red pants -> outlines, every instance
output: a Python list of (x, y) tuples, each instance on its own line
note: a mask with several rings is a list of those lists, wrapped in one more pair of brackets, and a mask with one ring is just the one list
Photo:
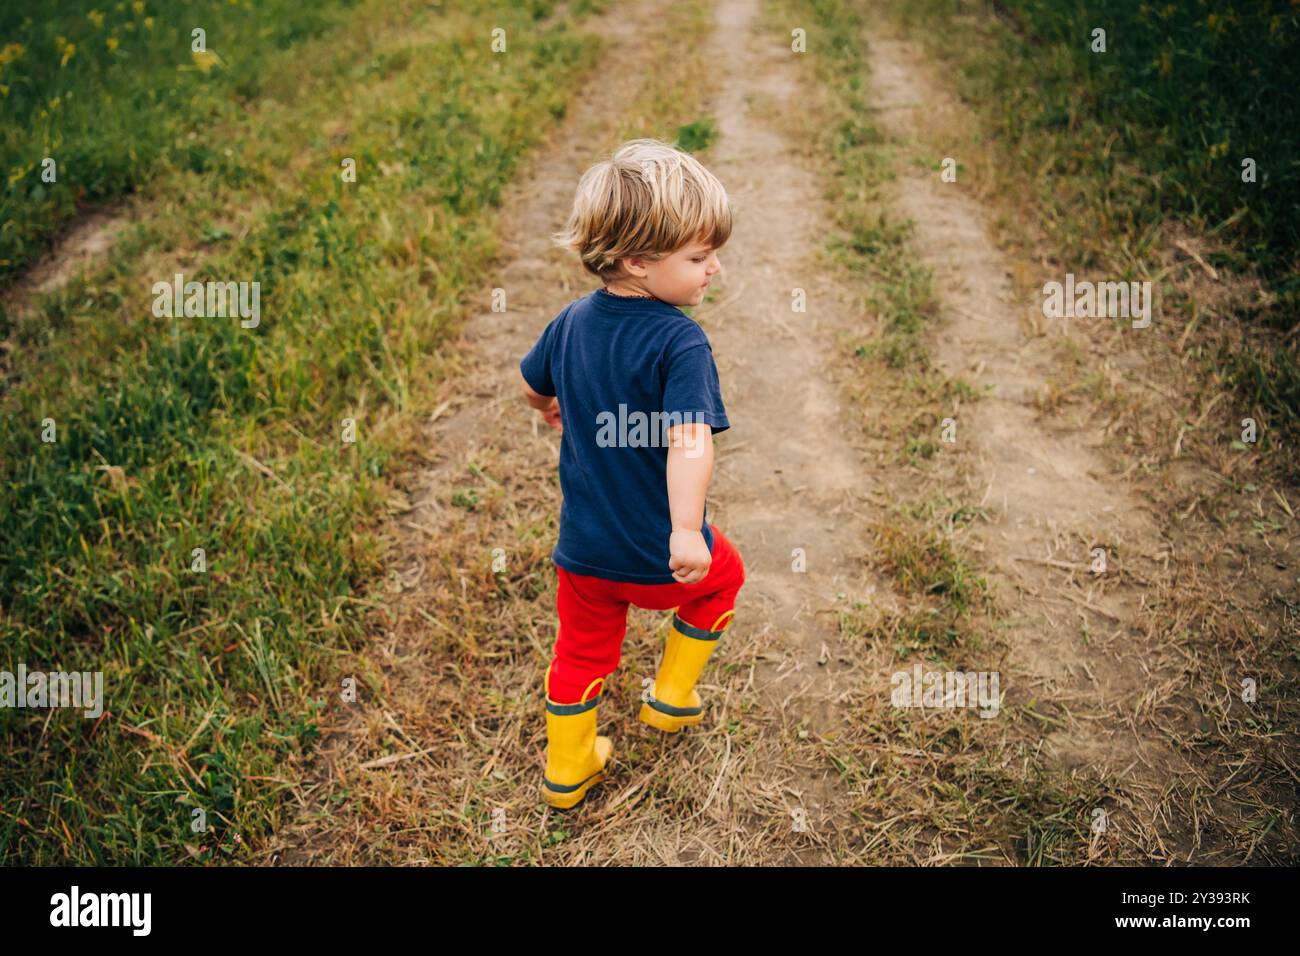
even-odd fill
[[(710, 522), (714, 539), (712, 562), (705, 578), (693, 584), (644, 584), (614, 581), (593, 576), (577, 575), (558, 567), (557, 605), (559, 628), (549, 672), (549, 698), (557, 703), (575, 703), (581, 700), (593, 681), (607, 677), (619, 664), (629, 604), (656, 610), (674, 609), (686, 624), (712, 631), (726, 613), (732, 611), (744, 578), (744, 565), (733, 544)], [(603, 688), (603, 683), (586, 695), (589, 700)]]

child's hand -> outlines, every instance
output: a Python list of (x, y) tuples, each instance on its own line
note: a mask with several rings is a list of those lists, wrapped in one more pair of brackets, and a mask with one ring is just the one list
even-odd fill
[(675, 579), (681, 584), (693, 584), (706, 577), (710, 567), (712, 558), (707, 544), (701, 531), (680, 530), (672, 532), (670, 536), (670, 560), (669, 565)]
[(557, 397), (552, 397), (551, 403), (544, 408), (539, 410), (546, 422), (562, 434), (563, 426)]

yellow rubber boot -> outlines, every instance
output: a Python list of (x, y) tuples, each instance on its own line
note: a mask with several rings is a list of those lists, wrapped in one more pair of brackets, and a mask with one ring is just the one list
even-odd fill
[(734, 610), (728, 610), (716, 620), (712, 628), (705, 630), (689, 625), (674, 613), (662, 660), (648, 698), (639, 712), (639, 720), (663, 731), (675, 733), (687, 726), (700, 723), (703, 719), (702, 702), (694, 688), (707, 661), (734, 616)]
[(546, 716), (548, 743), (546, 765), (541, 791), (542, 798), (551, 806), (561, 810), (572, 808), (582, 800), (589, 789), (605, 778), (604, 768), (613, 753), (610, 739), (596, 734), (598, 696), (588, 697), (596, 686), (603, 683), (603, 678), (596, 679), (588, 687), (577, 704), (561, 704), (549, 699), (549, 670), (545, 683), (547, 689)]

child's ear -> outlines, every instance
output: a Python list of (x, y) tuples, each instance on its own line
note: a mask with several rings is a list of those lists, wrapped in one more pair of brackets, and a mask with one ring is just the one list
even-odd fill
[(639, 257), (630, 257), (621, 260), (622, 268), (628, 273), (639, 278), (644, 278), (647, 274), (647, 269), (645, 264), (645, 260)]

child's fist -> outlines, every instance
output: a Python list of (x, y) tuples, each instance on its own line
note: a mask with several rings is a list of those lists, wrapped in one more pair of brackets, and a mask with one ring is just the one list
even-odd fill
[(701, 531), (675, 530), (670, 534), (670, 560), (669, 565), (675, 579), (681, 584), (694, 584), (706, 577), (711, 565), (711, 554)]
[(546, 407), (540, 410), (541, 415), (547, 423), (562, 433), (562, 423), (560, 411), (558, 403), (558, 399), (553, 397), (550, 404)]

